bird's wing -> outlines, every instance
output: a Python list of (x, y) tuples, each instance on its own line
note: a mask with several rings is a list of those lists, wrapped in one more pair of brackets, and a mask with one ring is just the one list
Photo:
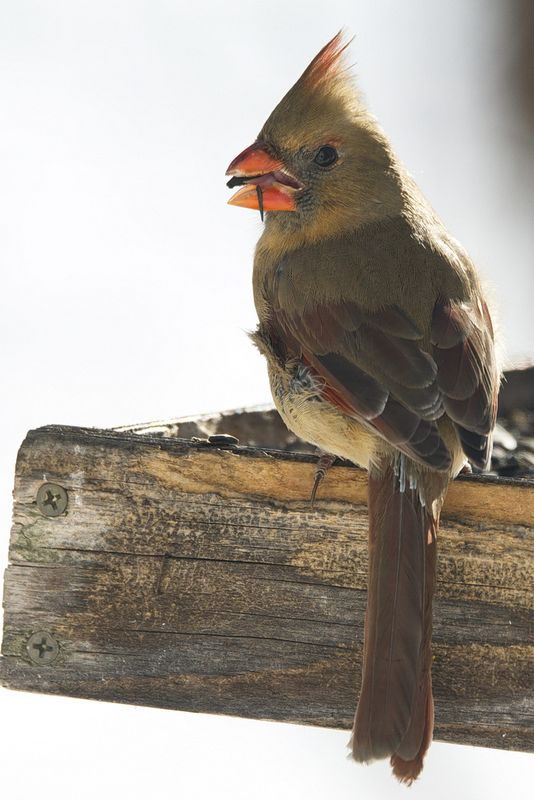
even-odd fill
[(482, 300), (470, 304), (450, 301), (438, 298), (433, 311), (431, 336), (433, 348), (433, 357), (438, 369), (437, 380), (443, 399), (444, 409), (456, 426), (464, 452), (470, 461), (482, 467), (486, 466), (490, 454), (491, 442), (491, 433), (495, 424), (498, 394), (498, 375), (495, 361), (493, 328), (487, 306)]
[(404, 311), (393, 304), (374, 313), (367, 313), (350, 301), (318, 305), (308, 311), (295, 311), (291, 304), (284, 304), (284, 292), (279, 292), (275, 314), (280, 332), (291, 348), (299, 350), (302, 357), (319, 379), (323, 396), (345, 413), (353, 416), (414, 460), (438, 470), (447, 470), (451, 465), (451, 455), (440, 435), (436, 422), (445, 412), (456, 424), (465, 454), (478, 465), (487, 462), (488, 440), (495, 418), (495, 386), (491, 330), (486, 319), (467, 304), (456, 305), (438, 300), (434, 308), (432, 331), (432, 354), (423, 349), (423, 333)]

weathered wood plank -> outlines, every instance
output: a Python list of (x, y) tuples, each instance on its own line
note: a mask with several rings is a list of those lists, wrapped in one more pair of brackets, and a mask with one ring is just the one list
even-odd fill
[[(102, 431), (53, 427), (30, 432), (18, 455), (9, 566), (4, 585), (4, 633), (0, 677), (8, 687), (189, 710), (225, 713), (339, 727), (350, 727), (359, 683), (367, 567), (365, 474), (349, 466), (334, 467), (326, 477), (316, 509), (307, 504), (315, 461), (312, 457), (242, 448), (216, 449), (197, 443)], [(437, 739), (534, 751), (534, 590), (534, 484), (475, 477), (455, 481), (447, 500), (440, 539), (434, 642), (434, 673)], [(37, 490), (45, 481), (59, 484), (69, 492), (66, 512), (56, 517), (45, 516), (36, 505)], [(60, 648), (50, 661), (36, 649), (28, 651), (28, 638), (41, 631)]]

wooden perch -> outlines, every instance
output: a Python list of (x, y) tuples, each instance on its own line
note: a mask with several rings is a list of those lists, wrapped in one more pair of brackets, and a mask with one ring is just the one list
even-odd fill
[[(326, 476), (313, 511), (308, 504), (315, 457), (120, 432), (50, 427), (30, 432), (20, 450), (16, 470), (14, 517), (4, 595), (5, 619), (0, 676), (5, 687), (201, 712), (220, 713), (343, 728), (351, 726), (359, 685), (367, 564), (366, 475), (352, 466), (335, 466)], [(439, 539), (438, 583), (434, 617), (434, 678), (436, 705), (436, 738), (444, 741), (534, 751), (533, 651), (534, 483), (469, 476), (458, 480), (450, 488)]]

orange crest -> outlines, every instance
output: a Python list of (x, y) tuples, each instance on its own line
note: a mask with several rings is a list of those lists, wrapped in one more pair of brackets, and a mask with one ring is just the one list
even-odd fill
[(324, 80), (340, 74), (342, 72), (343, 58), (343, 53), (350, 44), (352, 40), (343, 43), (343, 31), (341, 30), (322, 48), (309, 65), (302, 76), (302, 79), (311, 86), (316, 86)]

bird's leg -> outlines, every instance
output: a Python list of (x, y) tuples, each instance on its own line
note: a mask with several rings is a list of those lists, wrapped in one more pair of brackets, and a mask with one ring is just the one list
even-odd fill
[(310, 497), (310, 506), (313, 508), (319, 486), (326, 474), (333, 464), (337, 456), (320, 451), (320, 456), (316, 467), (313, 486)]

